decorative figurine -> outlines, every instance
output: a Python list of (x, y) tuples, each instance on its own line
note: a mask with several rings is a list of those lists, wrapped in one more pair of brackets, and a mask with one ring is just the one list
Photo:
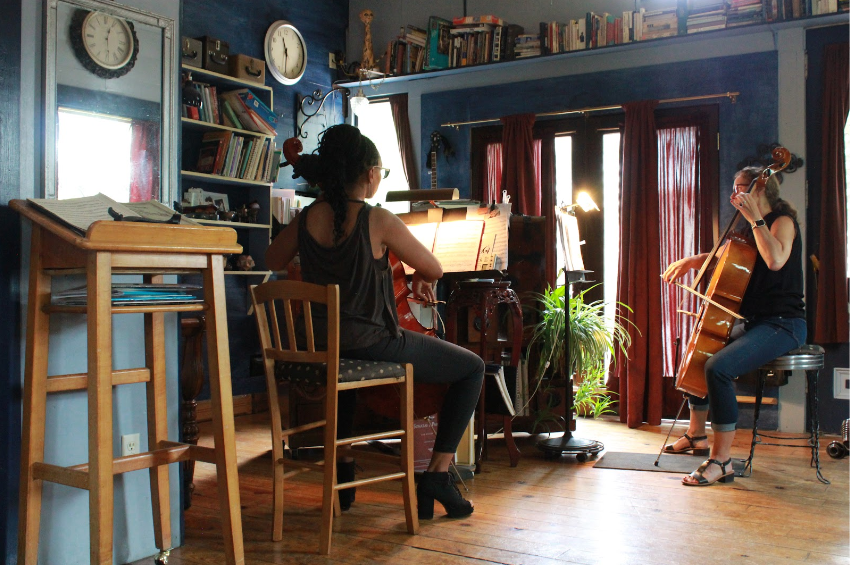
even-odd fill
[(238, 213), (238, 221), (244, 223), (248, 223), (248, 211), (247, 206), (244, 204), (239, 208)]
[(359, 13), (359, 19), (365, 24), (365, 32), (363, 50), (361, 65), (361, 70), (371, 70), (374, 68), (375, 64), (372, 41), (371, 27), (371, 23), (374, 17), (373, 13), (370, 9), (365, 9)]
[(248, 223), (257, 223), (259, 214), (261, 210), (261, 205), (255, 200), (248, 205)]
[(242, 254), (244, 255), (239, 255), (236, 259), (236, 266), (237, 270), (242, 271), (251, 271), (255, 265), (255, 262), (251, 256), (246, 254)]

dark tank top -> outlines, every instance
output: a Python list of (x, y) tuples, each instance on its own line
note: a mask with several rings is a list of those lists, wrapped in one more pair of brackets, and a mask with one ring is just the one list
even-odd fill
[[(372, 207), (365, 202), (358, 213), (353, 232), (336, 247), (323, 247), (311, 236), (307, 228), (307, 218), (314, 203), (302, 210), (299, 220), (298, 244), (303, 281), (319, 284), (338, 284), (340, 293), (340, 347), (341, 351), (371, 346), (381, 339), (400, 335), (394, 295), (392, 270), (386, 252), (379, 260), (373, 257), (369, 229), (369, 217)], [(326, 330), (326, 310), (318, 308), (314, 313), (317, 340)]]
[[(796, 220), (791, 218), (794, 223), (795, 234), (790, 255), (783, 267), (777, 271), (771, 271), (758, 253), (756, 263), (742, 302), (740, 314), (748, 318), (757, 317), (774, 317), (805, 318), (805, 308), (803, 294), (802, 246), (800, 230)], [(764, 217), (768, 230), (781, 215), (776, 212), (771, 212)], [(752, 237), (751, 227), (748, 234)]]

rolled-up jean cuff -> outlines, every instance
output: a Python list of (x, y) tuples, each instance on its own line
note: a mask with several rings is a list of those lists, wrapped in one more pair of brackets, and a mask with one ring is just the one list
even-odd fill
[(690, 410), (695, 411), (707, 412), (709, 409), (709, 405), (708, 403), (702, 404), (696, 404), (692, 401), (689, 401), (689, 406)]
[(724, 424), (719, 424), (712, 422), (711, 425), (711, 429), (715, 432), (732, 432), (736, 431), (736, 423)]

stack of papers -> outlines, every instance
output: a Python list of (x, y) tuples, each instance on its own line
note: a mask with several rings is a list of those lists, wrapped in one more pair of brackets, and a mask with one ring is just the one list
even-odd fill
[[(202, 302), (203, 299), (193, 294), (201, 289), (199, 285), (177, 284), (112, 283), (112, 306), (120, 306), (188, 303)], [(53, 304), (67, 306), (85, 306), (87, 302), (87, 287), (83, 286), (70, 289), (54, 294)]]

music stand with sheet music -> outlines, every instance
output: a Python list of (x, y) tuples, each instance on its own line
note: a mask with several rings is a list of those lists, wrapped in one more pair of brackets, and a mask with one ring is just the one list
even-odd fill
[[(579, 247), (578, 229), (575, 220), (575, 207), (580, 206), (586, 211), (599, 208), (592, 202), (587, 206), (577, 203), (566, 206), (554, 207), (559, 228), (559, 237), (564, 253), (564, 273), (566, 289), (564, 296), (564, 324), (565, 356), (568, 366), (570, 357), (569, 304), (572, 283), (589, 282), (585, 276), (593, 271), (584, 270)], [(565, 453), (574, 454), (579, 462), (585, 462), (589, 455), (595, 455), (603, 450), (604, 446), (600, 441), (577, 438), (572, 435), (573, 411), (573, 395), (572, 390), (573, 380), (571, 368), (567, 368), (569, 373), (565, 387), (565, 413), (564, 432), (562, 436), (539, 441), (536, 446), (545, 453), (546, 458), (555, 458)]]

